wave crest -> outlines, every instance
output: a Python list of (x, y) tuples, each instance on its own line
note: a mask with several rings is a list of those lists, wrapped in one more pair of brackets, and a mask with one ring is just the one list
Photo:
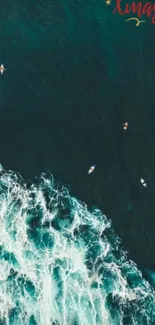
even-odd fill
[(87, 206), (70, 196), (69, 191), (63, 186), (55, 186), (53, 177), (42, 174), (36, 184), (26, 185), (21, 177), (11, 171), (7, 172), (0, 166), (0, 262), (0, 324), (31, 325), (84, 325), (151, 324), (155, 323), (154, 301), (155, 296), (154, 291), (147, 281), (143, 279), (135, 264), (127, 259), (126, 253), (122, 250), (120, 239), (115, 235), (110, 221), (98, 209), (88, 212)]

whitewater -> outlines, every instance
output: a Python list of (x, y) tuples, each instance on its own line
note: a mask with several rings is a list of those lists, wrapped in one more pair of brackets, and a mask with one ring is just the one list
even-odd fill
[(111, 223), (99, 209), (88, 210), (86, 205), (70, 195), (68, 189), (64, 186), (55, 184), (53, 176), (42, 174), (40, 178), (36, 180), (35, 184), (26, 184), (21, 176), (11, 171), (6, 171), (1, 165), (0, 170), (0, 325), (116, 325), (155, 324), (155, 293), (153, 288), (142, 276), (135, 263), (129, 260), (126, 252), (122, 249), (121, 241), (114, 232)]

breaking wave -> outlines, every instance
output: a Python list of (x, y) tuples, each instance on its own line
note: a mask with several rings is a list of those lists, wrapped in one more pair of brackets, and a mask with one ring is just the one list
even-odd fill
[(53, 176), (42, 175), (36, 184), (26, 185), (21, 177), (10, 171), (6, 172), (1, 166), (0, 171), (0, 301), (0, 325), (86, 325), (155, 324), (155, 295), (154, 290), (138, 270), (135, 264), (127, 259), (126, 253), (122, 250), (120, 241), (113, 231), (111, 223), (97, 208), (92, 211), (88, 211), (86, 206), (71, 196), (66, 188), (54, 184)]

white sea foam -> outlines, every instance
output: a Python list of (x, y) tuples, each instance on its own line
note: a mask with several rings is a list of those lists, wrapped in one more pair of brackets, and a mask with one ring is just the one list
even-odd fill
[(84, 205), (70, 196), (68, 191), (63, 187), (58, 190), (55, 185), (52, 177), (48, 179), (43, 174), (37, 185), (33, 185), (28, 189), (21, 178), (10, 171), (6, 173), (1, 166), (0, 187), (0, 317), (0, 324), (18, 325), (92, 325), (155, 324), (154, 304), (155, 294), (148, 282), (143, 279), (135, 264), (127, 260), (126, 253), (121, 250), (119, 238), (113, 232), (111, 222), (97, 209), (90, 213)]

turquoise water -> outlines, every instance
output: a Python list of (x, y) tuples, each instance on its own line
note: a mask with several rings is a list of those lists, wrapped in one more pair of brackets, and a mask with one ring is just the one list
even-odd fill
[(111, 222), (97, 208), (90, 212), (85, 205), (70, 195), (67, 189), (56, 185), (52, 176), (47, 178), (46, 175), (41, 175), (36, 184), (26, 185), (20, 176), (10, 171), (5, 171), (1, 166), (0, 177), (0, 258), (0, 324), (7, 325), (117, 325), (154, 324), (155, 320), (154, 304), (155, 300), (155, 292), (148, 282), (144, 280), (141, 273), (133, 262), (128, 259), (126, 253), (121, 248), (121, 242), (113, 230)]
[[(151, 325), (155, 325), (155, 274), (154, 198), (155, 186), (154, 178), (155, 155), (155, 116), (154, 111), (155, 91), (155, 71), (154, 58), (155, 54), (154, 27), (151, 23), (141, 24), (140, 28), (124, 21), (124, 17), (112, 14), (112, 7), (106, 6), (102, 0), (78, 0), (71, 2), (67, 0), (12, 1), (1, 1), (0, 20), (0, 61), (7, 69), (0, 79), (0, 161), (4, 167), (0, 173), (0, 325)], [(121, 123), (128, 120), (129, 124), (128, 132), (124, 133)], [(140, 182), (141, 177), (146, 180), (148, 187), (143, 189)], [(97, 169), (89, 176), (88, 170), (94, 163)], [(70, 190), (56, 182), (69, 185)], [(41, 173), (49, 170), (53, 176)], [(101, 208), (89, 209), (93, 205)]]
[[(155, 93), (154, 40), (152, 36), (154, 32), (153, 24), (146, 23), (137, 28), (133, 22), (126, 23), (123, 17), (111, 14), (115, 4), (112, 2), (112, 6), (106, 6), (103, 0), (92, 0), (88, 1), (78, 0), (71, 2), (67, 0), (58, 1), (52, 0), (36, 1), (28, 0), (24, 3), (20, 0), (12, 1), (2, 1), (2, 9), (0, 13), (0, 61), (7, 69), (0, 79), (0, 161), (6, 170), (10, 169), (20, 173), (27, 181), (49, 170), (53, 174), (55, 179), (70, 187), (72, 194), (87, 203), (89, 207), (95, 205), (101, 209), (113, 222), (115, 230), (122, 239), (124, 245), (132, 258), (141, 268), (150, 268), (155, 271), (155, 255), (154, 218), (155, 204), (154, 195), (155, 187), (154, 177), (155, 155), (155, 118), (154, 109)], [(124, 133), (121, 123), (128, 120), (129, 124), (128, 132)], [(93, 164), (97, 165), (95, 171), (88, 177), (87, 171)], [(148, 184), (147, 190), (141, 187), (140, 178), (144, 178)]]

